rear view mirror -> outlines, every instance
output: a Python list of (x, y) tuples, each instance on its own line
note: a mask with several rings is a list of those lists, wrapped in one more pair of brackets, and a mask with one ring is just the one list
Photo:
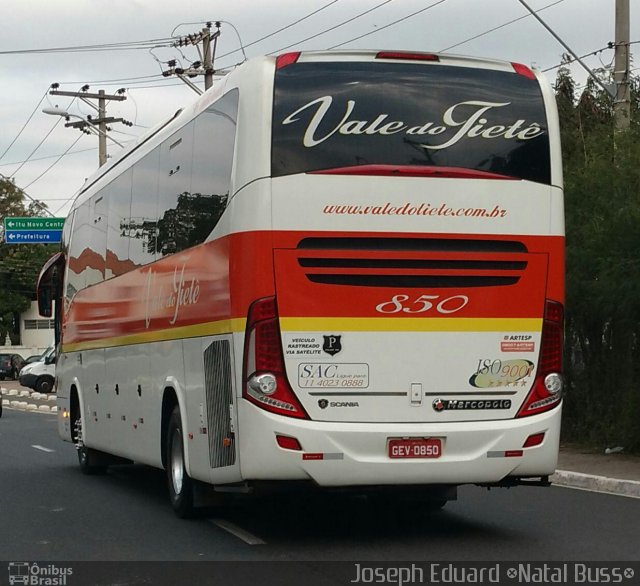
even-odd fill
[(37, 294), (38, 310), (41, 316), (49, 318), (53, 316), (53, 302), (59, 299), (60, 294), (62, 287), (62, 279), (64, 263), (64, 256), (62, 252), (58, 252), (48, 259), (40, 273), (37, 284)]

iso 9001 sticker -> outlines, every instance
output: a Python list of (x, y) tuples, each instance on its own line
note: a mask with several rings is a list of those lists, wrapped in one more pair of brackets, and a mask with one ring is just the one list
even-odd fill
[(369, 365), (364, 363), (300, 363), (298, 366), (298, 383), (301, 388), (367, 388), (369, 385)]

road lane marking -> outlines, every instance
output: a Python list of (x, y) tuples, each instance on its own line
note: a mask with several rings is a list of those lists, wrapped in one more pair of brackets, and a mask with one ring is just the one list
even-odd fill
[(32, 445), (31, 447), (38, 450), (48, 453), (52, 453), (56, 451), (55, 450), (38, 445)]
[(211, 522), (220, 528), (237, 537), (249, 545), (262, 545), (267, 543), (265, 541), (229, 521), (222, 519), (212, 519)]

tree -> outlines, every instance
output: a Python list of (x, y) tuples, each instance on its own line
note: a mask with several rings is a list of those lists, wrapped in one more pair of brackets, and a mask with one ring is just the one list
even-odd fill
[(560, 69), (556, 89), (561, 124), (565, 186), (567, 244), (566, 369), (568, 388), (565, 405), (564, 436), (568, 439), (603, 445), (622, 445), (629, 450), (640, 450), (640, 214), (640, 129), (638, 79), (632, 82), (632, 119), (629, 131), (614, 134), (612, 99), (591, 82), (580, 95), (574, 96), (575, 84), (566, 70)]
[[(19, 317), (30, 305), (35, 298), (35, 290), (37, 277), (42, 266), (49, 256), (58, 248), (54, 245), (32, 244), (9, 245), (2, 241), (0, 245), (0, 344), (3, 344), (8, 333), (13, 344), (19, 344), (20, 328)], [(0, 178), (0, 223), (2, 225), (5, 217), (27, 217), (43, 215), (42, 205), (33, 203), (25, 205), (23, 192), (8, 178)]]

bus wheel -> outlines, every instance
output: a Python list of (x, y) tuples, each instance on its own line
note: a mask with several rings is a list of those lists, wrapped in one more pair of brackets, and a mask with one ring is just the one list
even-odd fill
[(108, 467), (104, 462), (103, 454), (84, 445), (82, 433), (82, 420), (79, 414), (74, 424), (74, 436), (80, 469), (83, 474), (88, 475), (95, 475), (104, 474)]
[(174, 511), (178, 517), (183, 518), (193, 517), (195, 513), (193, 494), (194, 485), (185, 468), (183, 433), (179, 407), (175, 406), (168, 423), (166, 438), (167, 443), (166, 447), (167, 461), (166, 469), (170, 500)]

